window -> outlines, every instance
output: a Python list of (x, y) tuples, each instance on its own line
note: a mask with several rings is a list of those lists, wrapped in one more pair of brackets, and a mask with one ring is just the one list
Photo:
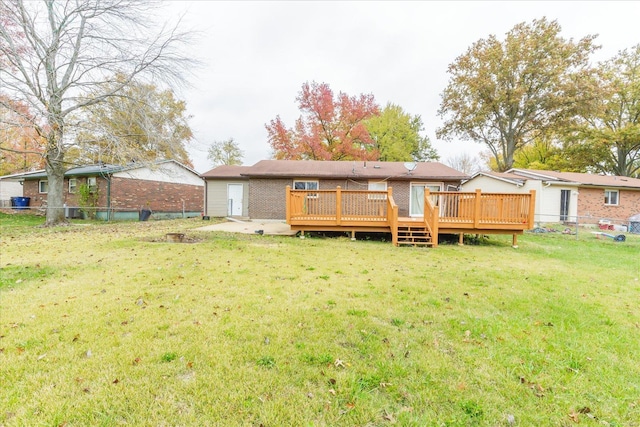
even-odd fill
[(72, 194), (76, 193), (77, 189), (77, 179), (75, 178), (70, 178), (69, 181), (69, 186), (68, 190), (70, 194)]
[[(318, 181), (300, 181), (294, 180), (294, 190), (317, 190), (319, 187)], [(316, 198), (318, 197), (318, 193), (307, 193), (307, 198)]]
[(95, 177), (88, 177), (87, 180), (87, 186), (89, 187), (89, 191), (94, 194), (97, 190), (97, 178)]
[(294, 189), (297, 190), (318, 190), (319, 186), (317, 181), (294, 181)]
[(39, 193), (44, 194), (48, 193), (48, 181), (46, 180), (40, 180), (39, 183), (38, 189), (39, 187)]
[[(368, 191), (387, 191), (387, 181), (368, 181)], [(368, 196), (369, 200), (386, 200), (387, 196), (386, 194), (370, 194)]]
[(618, 205), (619, 203), (619, 192), (616, 190), (605, 190), (605, 199), (604, 201), (605, 205)]

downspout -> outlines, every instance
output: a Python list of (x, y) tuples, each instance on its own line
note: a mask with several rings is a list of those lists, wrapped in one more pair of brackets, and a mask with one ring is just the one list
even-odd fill
[(206, 216), (208, 216), (207, 207), (207, 201), (208, 187), (208, 183), (206, 179), (204, 178), (202, 178), (204, 182), (204, 196), (203, 217)]
[(108, 222), (111, 218), (111, 175), (107, 175), (109, 176), (105, 177), (107, 181), (107, 210), (106, 221)]

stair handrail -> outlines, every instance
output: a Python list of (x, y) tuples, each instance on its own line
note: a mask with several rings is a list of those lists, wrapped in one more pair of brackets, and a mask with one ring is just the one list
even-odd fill
[(425, 187), (424, 192), (424, 211), (423, 216), (426, 228), (430, 232), (432, 240), (433, 247), (437, 247), (438, 243), (439, 214), (439, 208), (438, 204), (434, 205), (431, 202), (431, 194), (429, 189)]
[(393, 198), (393, 194), (392, 187), (388, 187), (387, 202), (387, 223), (389, 224), (392, 237), (392, 243), (394, 246), (398, 246), (398, 241), (397, 237), (398, 231), (398, 206), (395, 202)]

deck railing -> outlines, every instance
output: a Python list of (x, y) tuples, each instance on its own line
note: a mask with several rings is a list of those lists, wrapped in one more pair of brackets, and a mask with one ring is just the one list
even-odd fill
[[(535, 204), (535, 190), (527, 194), (505, 193), (483, 193), (479, 190), (472, 192), (431, 192), (425, 188), (424, 199), (424, 211), (422, 220), (433, 238), (436, 246), (438, 233), (444, 230), (455, 233), (462, 233), (466, 230), (478, 232), (514, 233), (533, 228)], [(349, 227), (353, 230), (357, 229), (374, 228), (378, 231), (385, 229), (390, 231), (396, 244), (399, 224), (398, 207), (394, 201), (391, 187), (386, 191), (344, 190), (339, 187), (329, 190), (293, 190), (287, 185), (286, 194), (286, 217), (287, 223), (300, 229), (335, 229), (341, 227)]]
[(436, 192), (430, 194), (437, 197), (437, 205), (439, 217), (438, 222), (443, 227), (471, 228), (480, 229), (486, 228), (527, 229), (533, 228), (533, 224), (535, 205), (535, 189), (526, 194), (510, 193), (482, 193), (479, 189), (474, 192)]
[(336, 225), (354, 225), (354, 223), (370, 223), (392, 225), (393, 218), (397, 218), (397, 206), (393, 200), (391, 187), (385, 191), (351, 190), (343, 190), (339, 187), (329, 190), (294, 190), (287, 186), (286, 209), (287, 222), (291, 224), (326, 223), (332, 223)]

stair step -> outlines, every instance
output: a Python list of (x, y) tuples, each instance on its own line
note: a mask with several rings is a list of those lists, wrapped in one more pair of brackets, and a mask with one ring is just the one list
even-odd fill
[(400, 245), (427, 246), (433, 246), (432, 235), (424, 226), (410, 225), (399, 225), (397, 232), (397, 244)]

